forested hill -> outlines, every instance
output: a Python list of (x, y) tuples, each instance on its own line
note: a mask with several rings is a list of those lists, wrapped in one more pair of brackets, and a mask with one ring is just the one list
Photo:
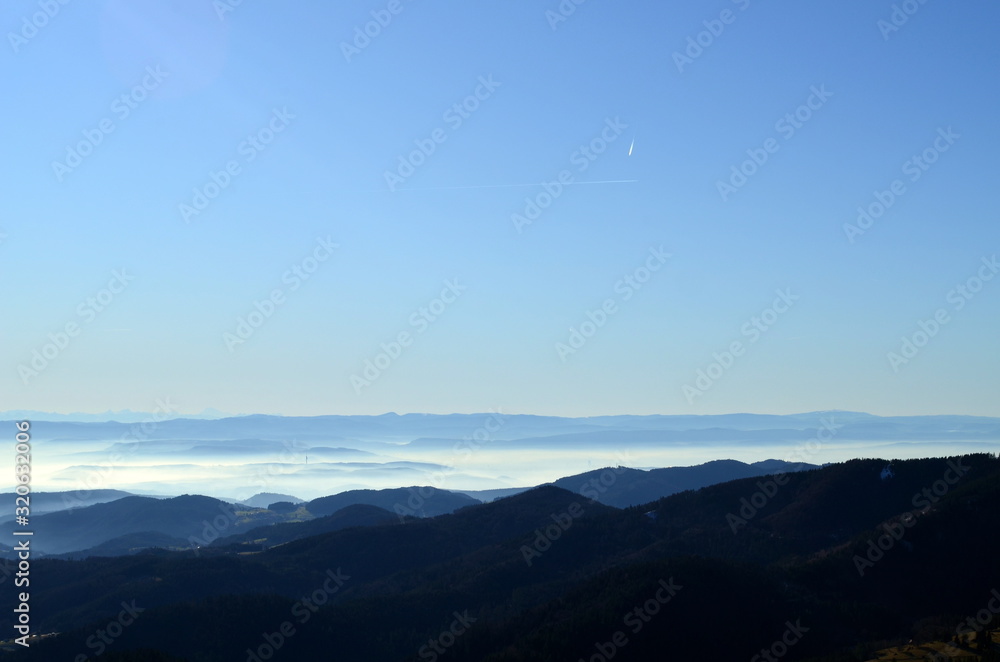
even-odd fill
[[(893, 477), (883, 477), (886, 460), (858, 460), (803, 472), (739, 479), (619, 511), (552, 485), (434, 518), (390, 522), (323, 533), (252, 554), (154, 553), (79, 561), (38, 561), (32, 564), (32, 612), (40, 631), (61, 633), (9, 657), (13, 660), (58, 660), (95, 652), (86, 641), (120, 617), (125, 603), (144, 610), (108, 645), (109, 651), (156, 650), (121, 659), (210, 661), (251, 660), (270, 652), (275, 660), (487, 660), (495, 662), (591, 658), (613, 651), (615, 660), (679, 659), (736, 660), (781, 648), (783, 660), (864, 660), (877, 648), (918, 637), (936, 637), (985, 608), (1000, 582), (1000, 459), (987, 455), (892, 462)], [(7, 593), (2, 626), (10, 630), (11, 594)]]

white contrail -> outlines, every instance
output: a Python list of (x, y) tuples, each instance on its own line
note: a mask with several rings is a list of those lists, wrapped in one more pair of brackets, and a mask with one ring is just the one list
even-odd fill
[(633, 136), (633, 138), (628, 152), (628, 156), (631, 156), (633, 151), (635, 139)]
[[(473, 189), (496, 188), (521, 187), (531, 187), (544, 186), (545, 182), (521, 184), (472, 185), (468, 186), (418, 187), (420, 188), (398, 188), (395, 192), (406, 191), (443, 190)], [(569, 182), (562, 182), (563, 185), (596, 185), (611, 184), (634, 183), (639, 180), (631, 179), (629, 180), (613, 180), (591, 181)], [(372, 192), (380, 192), (380, 190), (373, 190)]]

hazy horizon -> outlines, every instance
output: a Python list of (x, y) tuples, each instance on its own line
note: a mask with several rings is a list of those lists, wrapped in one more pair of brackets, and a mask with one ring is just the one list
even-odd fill
[[(578, 415), (567, 415), (548, 412), (504, 411), (504, 415), (515, 415), (580, 419), (606, 417), (652, 416), (719, 416), (742, 415), (769, 416), (789, 416), (822, 413), (855, 413), (884, 418), (926, 416), (961, 416), (991, 418), (1000, 418), (1000, 415), (965, 413), (958, 413), (950, 411), (936, 412), (908, 412), (878, 413), (870, 411), (835, 408), (814, 409), (816, 410), (760, 411), (738, 410), (706, 414), (685, 412), (654, 412), (640, 413), (636, 412), (590, 413)], [(375, 417), (389, 415), (405, 416), (426, 414), (440, 416), (463, 415), (486, 415), (499, 410), (439, 411), (382, 411), (374, 413), (332, 412), (289, 414), (271, 411), (237, 412), (226, 412), (209, 407), (196, 411), (186, 411), (174, 410), (168, 418), (192, 418), (196, 419), (265, 416), (300, 418), (331, 416), (364, 416)], [(0, 420), (9, 415), (23, 413), (46, 416), (57, 416), (68, 421), (74, 416), (93, 417), (107, 414), (123, 416), (130, 420), (123, 421), (113, 418), (103, 420), (123, 422), (129, 422), (136, 417), (160, 416), (154, 411), (143, 411), (124, 408), (87, 411), (62, 411), (13, 409), (0, 411)]]
[(32, 423), (34, 489), (49, 491), (113, 488), (148, 494), (204, 493), (210, 483), (212, 496), (240, 499), (267, 490), (309, 498), (355, 489), (377, 489), (425, 485), (458, 491), (528, 487), (603, 467), (658, 468), (696, 465), (725, 458), (748, 463), (772, 459), (821, 465), (864, 457), (891, 460), (994, 451), (1000, 436), (1000, 418), (954, 416), (882, 417), (856, 412), (832, 411), (761, 417), (753, 414), (668, 416), (544, 417), (493, 411), (473, 414), (423, 414), (376, 416), (189, 418), (164, 414), (133, 414), (124, 422), (111, 422), (37, 419)]

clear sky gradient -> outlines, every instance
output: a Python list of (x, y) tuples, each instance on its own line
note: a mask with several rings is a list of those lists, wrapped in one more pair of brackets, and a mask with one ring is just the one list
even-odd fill
[[(857, 410), (880, 414), (1000, 414), (1000, 282), (989, 265), (1000, 247), (997, 121), (1000, 5), (990, 0), (900, 2), (857, 0), (814, 3), (715, 0), (689, 3), (562, 2), (499, 2), (276, 2), (144, 1), (46, 2), (11, 0), (0, 8), (3, 148), (0, 232), (1, 408), (55, 411), (151, 410), (166, 396), (187, 414), (211, 407), (230, 412), (289, 414), (488, 411), (566, 415)], [(888, 209), (855, 232), (857, 207)], [(546, 207), (527, 225), (526, 197)], [(400, 159), (420, 163), (399, 172)], [(592, 160), (578, 151), (593, 142)]]

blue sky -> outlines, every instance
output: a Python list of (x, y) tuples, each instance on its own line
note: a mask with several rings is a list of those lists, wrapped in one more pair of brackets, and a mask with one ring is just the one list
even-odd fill
[[(893, 28), (893, 2), (781, 3), (719, 1), (669, 4), (586, 1), (556, 23), (560, 3), (244, 2), (225, 12), (210, 1), (59, 3), (17, 0), (0, 9), (6, 44), (0, 65), (9, 100), (2, 106), (4, 213), (0, 220), (0, 296), (4, 302), (0, 408), (57, 411), (152, 410), (166, 396), (189, 414), (205, 409), (286, 414), (503, 411), (560, 415), (789, 412), (844, 408), (888, 415), (934, 413), (998, 415), (1000, 279), (985, 280), (998, 247), (996, 24), (1000, 9), (994, 2), (900, 2)], [(569, 181), (529, 225), (511, 219), (562, 175)], [(891, 205), (861, 233), (844, 232), (848, 225), (898, 181)], [(420, 144), (434, 148), (393, 191), (385, 180)], [(386, 21), (357, 52), (344, 52), (374, 15)], [(214, 196), (200, 213), (183, 213), (199, 189)], [(239, 326), (277, 289), (273, 312)], [(70, 170), (65, 164), (82, 141), (86, 155)], [(581, 161), (580, 148), (593, 143), (602, 153)], [(923, 154), (934, 161), (921, 168), (908, 161)], [(793, 133), (782, 118), (800, 113)], [(729, 180), (741, 165), (750, 176)]]

